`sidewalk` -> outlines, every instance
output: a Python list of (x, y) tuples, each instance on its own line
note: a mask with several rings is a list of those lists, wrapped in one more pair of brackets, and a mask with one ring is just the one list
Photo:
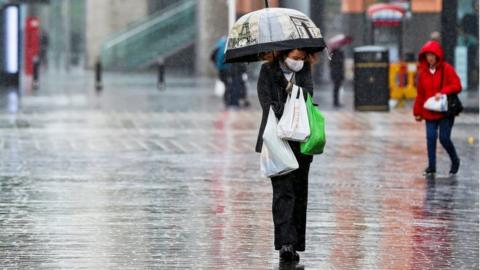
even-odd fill
[[(105, 88), (101, 95), (95, 95), (91, 75), (44, 79), (38, 92), (19, 96), (18, 113), (3, 109), (0, 113), (0, 209), (0, 266), (8, 269), (280, 269), (278, 254), (273, 248), (273, 231), (271, 211), (271, 183), (259, 173), (259, 155), (253, 152), (261, 116), (254, 89), (250, 89), (253, 108), (246, 110), (224, 110), (221, 98), (213, 96), (213, 81), (197, 78), (167, 79), (167, 89), (163, 93), (156, 89), (155, 78), (148, 75), (105, 74)], [(479, 175), (478, 114), (466, 113), (457, 119), (452, 137), (463, 162), (457, 178), (448, 178), (449, 160), (441, 149), (438, 153), (438, 177), (432, 182), (421, 176), (426, 160), (424, 125), (414, 122), (409, 108), (394, 110), (388, 113), (356, 112), (347, 104), (353, 95), (347, 91), (345, 107), (339, 110), (330, 109), (330, 89), (325, 86), (314, 93), (326, 118), (327, 144), (324, 154), (315, 157), (310, 169), (307, 227), (307, 248), (297, 269), (442, 269), (479, 269), (479, 230)]]
[[(194, 106), (193, 110), (199, 109), (216, 111), (222, 108), (221, 104), (212, 104), (211, 99), (213, 96), (214, 80), (210, 78), (200, 77), (180, 77), (176, 73), (166, 77), (166, 89), (163, 93), (156, 88), (156, 73), (133, 73), (129, 74), (121, 73), (106, 73), (103, 75), (105, 88), (102, 92), (105, 97), (113, 101), (104, 105), (108, 108), (114, 109), (115, 107), (126, 108), (137, 105), (151, 107), (153, 104), (146, 105), (143, 101), (138, 104), (134, 102), (127, 102), (130, 104), (125, 104), (125, 100), (132, 101), (131, 99), (142, 99), (146, 96), (162, 96), (162, 100), (157, 100), (159, 109), (161, 107), (165, 110), (188, 110), (191, 108), (186, 107), (187, 103), (174, 103), (178, 107), (173, 109), (169, 99), (179, 96), (195, 96), (199, 102), (189, 104), (189, 106)], [(93, 73), (87, 72), (78, 74), (65, 75), (72, 79), (62, 80), (56, 79), (57, 75), (53, 74), (47, 74), (45, 78), (42, 78), (43, 90), (38, 94), (57, 94), (62, 93), (66, 95), (72, 95), (85, 94), (91, 99), (94, 91), (93, 79)], [(325, 82), (315, 84), (314, 100), (322, 110), (338, 110), (332, 106), (333, 94), (333, 87), (330, 81), (323, 81)], [(479, 103), (478, 91), (463, 91), (460, 96), (465, 108), (465, 113), (478, 113)], [(346, 82), (341, 97), (343, 107), (339, 110), (354, 111), (353, 105), (354, 95), (352, 82)], [(248, 84), (248, 92), (251, 102), (257, 109), (259, 108), (256, 90), (256, 79), (252, 77)], [(407, 101), (407, 106), (411, 107), (411, 101)], [(72, 85), (71, 81), (80, 82)], [(131, 91), (133, 87), (136, 91)]]

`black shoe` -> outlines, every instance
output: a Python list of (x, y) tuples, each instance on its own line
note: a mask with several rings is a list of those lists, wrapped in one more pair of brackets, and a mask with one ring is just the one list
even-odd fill
[(288, 270), (305, 269), (303, 268), (299, 268), (297, 267), (297, 263), (292, 261), (280, 261), (279, 265), (278, 270)]
[(431, 176), (435, 175), (436, 171), (436, 169), (428, 167), (424, 170), (424, 171), (423, 175), (426, 176)]
[(283, 245), (279, 252), (279, 256), (281, 261), (293, 261), (293, 260), (295, 256), (295, 252), (292, 246), (293, 245)]
[(244, 100), (243, 103), (242, 107), (247, 108), (249, 108), (251, 105), (249, 101), (248, 100)]
[(452, 163), (451, 167), (450, 172), (449, 172), (451, 176), (456, 175), (458, 172), (460, 164), (460, 159), (458, 159), (453, 162)]

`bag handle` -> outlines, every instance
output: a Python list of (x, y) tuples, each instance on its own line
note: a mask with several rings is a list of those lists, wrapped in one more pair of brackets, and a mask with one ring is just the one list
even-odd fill
[[(291, 80), (288, 80), (287, 87), (288, 88), (290, 84), (292, 85), (292, 89), (293, 89), (293, 85), (297, 84), (296, 83), (295, 74), (296, 74), (295, 72), (291, 75), (293, 76), (289, 79)], [(291, 93), (288, 94), (291, 96)]]
[[(299, 99), (297, 98), (299, 98), (300, 90), (301, 92), (301, 87), (297, 86), (298, 85), (293, 85), (292, 88), (292, 90), (290, 94), (289, 94), (291, 98)], [(297, 90), (296, 91), (296, 92), (293, 91)], [(293, 95), (294, 94), (296, 95)]]
[[(296, 84), (296, 80), (295, 78), (296, 72), (293, 72), (292, 77), (291, 77), (289, 81), (288, 79), (288, 83)], [(281, 100), (280, 96), (280, 92), (278, 90), (277, 93), (277, 98), (279, 102)], [(283, 77), (283, 73), (282, 71), (282, 75)], [(283, 90), (285, 90), (284, 88)]]

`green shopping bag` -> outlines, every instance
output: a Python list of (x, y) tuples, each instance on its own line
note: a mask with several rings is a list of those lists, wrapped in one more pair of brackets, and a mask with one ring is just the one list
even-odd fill
[(322, 154), (326, 143), (325, 124), (325, 120), (322, 114), (313, 104), (312, 97), (308, 93), (306, 104), (309, 122), (310, 128), (310, 135), (306, 141), (301, 143), (301, 153), (308, 155)]

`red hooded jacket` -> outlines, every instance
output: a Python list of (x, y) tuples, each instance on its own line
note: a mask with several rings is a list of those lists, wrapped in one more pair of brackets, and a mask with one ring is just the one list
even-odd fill
[[(431, 97), (436, 95), (437, 93), (448, 94), (459, 93), (462, 89), (459, 77), (452, 66), (444, 61), (444, 53), (439, 43), (435, 41), (428, 41), (422, 48), (419, 54), (419, 66), (417, 86), (417, 96), (415, 101), (413, 114), (427, 120), (438, 120), (446, 117), (446, 114), (427, 110), (423, 106), (426, 100)], [(429, 66), (426, 59), (426, 53), (431, 53), (436, 54), (438, 63), (436, 67), (436, 71), (432, 74), (429, 69)], [(442, 83), (442, 75), (443, 77), (443, 86)]]

